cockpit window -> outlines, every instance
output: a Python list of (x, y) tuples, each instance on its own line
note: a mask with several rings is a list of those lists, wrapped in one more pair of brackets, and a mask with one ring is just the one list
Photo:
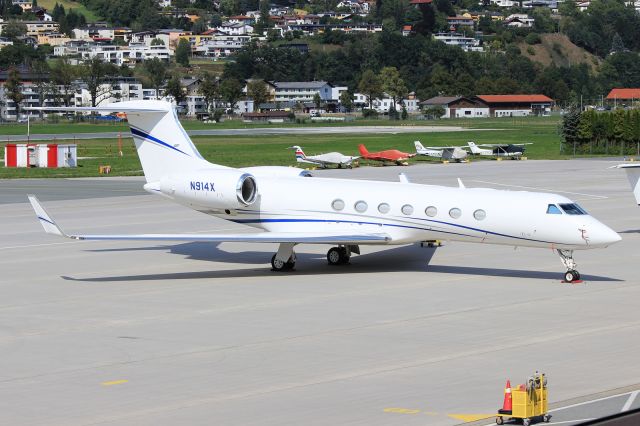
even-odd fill
[(558, 207), (554, 204), (550, 204), (548, 205), (547, 214), (562, 214), (562, 213)]
[(567, 214), (572, 215), (586, 215), (587, 213), (586, 211), (581, 208), (578, 204), (571, 203), (569, 204), (559, 204), (559, 205), (563, 211)]

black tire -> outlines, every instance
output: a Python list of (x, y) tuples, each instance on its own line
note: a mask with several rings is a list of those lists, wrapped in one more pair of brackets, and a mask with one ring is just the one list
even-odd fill
[(343, 257), (341, 249), (337, 247), (332, 247), (327, 253), (327, 258), (329, 265), (338, 265), (342, 263), (342, 261)]
[(547, 423), (550, 421), (551, 416), (547, 414), (543, 416), (543, 420), (546, 424)]
[(575, 276), (577, 275), (576, 271), (570, 270), (566, 272), (564, 276), (565, 281), (569, 283), (576, 281), (578, 278)]
[(350, 261), (350, 257), (347, 253), (347, 249), (343, 247), (340, 248), (341, 256), (340, 264), (348, 264)]
[(523, 421), (523, 426), (530, 426), (531, 424), (531, 419), (527, 418), (524, 418)]
[(280, 261), (276, 259), (276, 254), (274, 254), (271, 260), (272, 270), (275, 271), (279, 272), (287, 270), (287, 268), (288, 262), (286, 262)]
[(580, 273), (577, 271), (575, 270), (573, 271), (575, 275), (575, 280), (578, 281), (581, 279)]
[(503, 417), (498, 416), (495, 421), (497, 425), (501, 425), (505, 422), (504, 421)]

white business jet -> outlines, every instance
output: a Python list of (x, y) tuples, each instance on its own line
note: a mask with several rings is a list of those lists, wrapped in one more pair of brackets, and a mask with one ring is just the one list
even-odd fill
[(305, 163), (314, 164), (326, 169), (330, 165), (335, 165), (339, 168), (345, 167), (352, 168), (353, 162), (359, 158), (358, 156), (346, 156), (338, 152), (333, 152), (310, 156), (307, 157), (300, 146), (293, 146), (289, 148), (295, 150), (296, 161), (300, 163)]
[(418, 155), (423, 155), (437, 158), (441, 158), (443, 160), (460, 162), (466, 159), (468, 154), (464, 147), (459, 146), (437, 147), (424, 147), (420, 141), (414, 141), (415, 148)]
[(606, 247), (620, 240), (620, 236), (564, 196), (546, 193), (466, 188), (414, 184), (405, 179), (395, 182), (306, 177), (307, 171), (288, 167), (253, 167), (236, 169), (210, 163), (201, 156), (181, 125), (172, 104), (161, 101), (130, 101), (92, 108), (46, 108), (56, 111), (126, 112), (146, 180), (145, 190), (206, 214), (260, 229), (258, 233), (175, 234), (66, 235), (33, 195), (28, 197), (40, 222), (47, 233), (79, 240), (139, 240), (279, 243), (278, 252), (270, 259), (273, 270), (280, 271), (293, 269), (296, 261), (294, 247), (298, 244), (334, 244), (327, 254), (329, 265), (348, 264), (351, 254), (359, 252), (359, 245), (396, 245), (438, 240), (446, 240), (556, 249), (566, 267), (565, 281), (573, 281), (579, 278), (572, 255), (574, 250)]
[(640, 163), (625, 163), (613, 167), (613, 168), (624, 169), (626, 173), (634, 195), (636, 200), (637, 204), (640, 205)]

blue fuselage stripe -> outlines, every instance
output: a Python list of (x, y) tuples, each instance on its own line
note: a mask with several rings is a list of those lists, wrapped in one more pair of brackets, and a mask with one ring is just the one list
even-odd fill
[[(417, 226), (401, 225), (376, 222), (355, 221), (343, 220), (317, 219), (293, 219), (289, 218), (275, 219), (264, 219), (232, 219), (233, 222), (246, 224), (257, 223), (345, 223), (393, 227), (402, 228), (413, 229), (443, 233), (462, 236), (479, 238), (480, 237), (467, 234), (448, 231)], [(550, 244), (563, 244), (553, 242), (514, 236), (480, 229), (462, 225), (427, 219), (411, 218), (417, 220), (421, 220), (470, 230), (478, 232), (508, 238)]]
[(155, 142), (163, 146), (171, 149), (181, 153), (185, 155), (190, 156), (188, 154), (177, 148), (151, 135), (147, 133), (132, 126), (130, 126), (131, 133), (136, 136)]

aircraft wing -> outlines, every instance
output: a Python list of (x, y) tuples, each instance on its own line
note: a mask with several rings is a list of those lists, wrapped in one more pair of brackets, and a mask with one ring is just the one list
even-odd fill
[(517, 146), (531, 145), (534, 143), (504, 143), (502, 144), (478, 144), (475, 146), (484, 147), (506, 147), (510, 145)]
[(38, 218), (46, 233), (77, 240), (128, 240), (177, 241), (239, 242), (279, 243), (338, 244), (363, 244), (379, 242), (386, 242), (392, 240), (388, 234), (380, 233), (352, 233), (330, 232), (314, 233), (292, 232), (268, 232), (231, 234), (227, 233), (219, 234), (123, 234), (101, 235), (96, 234), (78, 235), (71, 235), (64, 233), (34, 195), (28, 195), (29, 200)]

